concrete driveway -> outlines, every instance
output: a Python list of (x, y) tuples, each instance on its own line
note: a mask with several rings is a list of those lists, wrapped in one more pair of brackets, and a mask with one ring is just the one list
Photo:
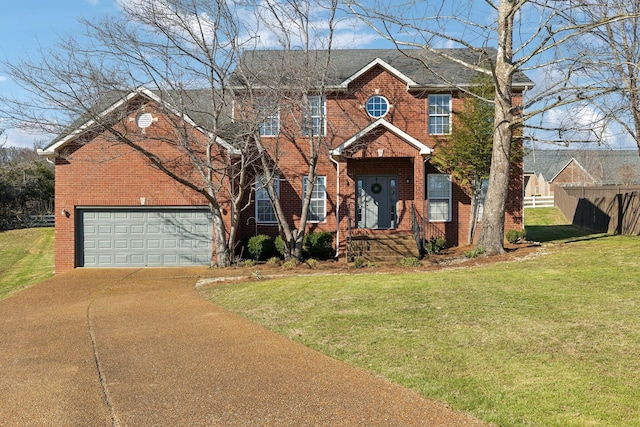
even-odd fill
[(196, 279), (207, 270), (192, 269), (96, 270), (78, 270), (55, 277), (0, 302), (0, 426), (433, 426), (482, 425), (472, 419), (365, 372), (329, 358), (256, 325), (200, 298), (194, 289)]

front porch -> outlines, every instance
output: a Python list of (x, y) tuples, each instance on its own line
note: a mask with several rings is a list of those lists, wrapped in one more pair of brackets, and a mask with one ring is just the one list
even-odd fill
[(431, 225), (427, 220), (428, 202), (426, 198), (427, 173), (440, 173), (428, 162), (433, 150), (427, 145), (380, 118), (330, 152), (330, 156), (337, 168), (338, 232), (339, 253), (349, 261), (359, 257), (375, 262), (382, 261), (397, 261), (405, 257), (422, 257), (425, 252), (425, 242), (432, 237), (444, 237), (450, 220)]

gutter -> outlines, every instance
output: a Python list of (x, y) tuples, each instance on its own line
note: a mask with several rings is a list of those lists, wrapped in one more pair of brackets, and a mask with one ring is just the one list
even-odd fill
[(340, 193), (340, 167), (338, 159), (337, 161), (330, 153), (329, 157), (332, 162), (336, 165), (336, 209), (335, 213), (336, 221), (336, 249), (335, 256), (337, 261), (339, 254), (339, 245), (340, 227), (339, 222), (340, 218), (339, 215), (340, 199), (339, 201)]

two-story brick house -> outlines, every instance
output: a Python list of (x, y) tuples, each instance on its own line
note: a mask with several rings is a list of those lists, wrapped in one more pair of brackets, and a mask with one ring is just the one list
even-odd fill
[[(300, 117), (300, 110), (284, 107), (284, 99), (271, 99), (272, 112), (261, 119), (260, 137), (268, 147), (279, 146), (276, 191), (288, 219), (294, 227), (299, 219), (309, 169), (308, 134), (322, 138), (317, 167), (318, 178), (312, 192), (309, 230), (334, 232), (337, 256), (345, 258), (355, 253), (353, 241), (390, 235), (444, 236), (450, 245), (466, 244), (471, 203), (464, 191), (430, 162), (437, 141), (449, 135), (463, 101), (460, 89), (474, 81), (475, 73), (449, 57), (486, 67), (493, 51), (481, 53), (465, 49), (442, 50), (445, 56), (415, 50), (411, 56), (392, 50), (334, 50), (327, 61), (326, 52), (317, 52), (314, 68), (329, 63), (321, 82), (308, 82), (311, 117)], [(59, 137), (41, 153), (56, 158), (56, 272), (82, 266), (129, 266), (207, 264), (212, 256), (211, 227), (207, 220), (205, 199), (167, 177), (138, 153), (106, 142), (98, 135), (87, 135), (77, 131)], [(241, 63), (244, 88), (273, 95), (284, 82), (274, 76), (304, 52), (256, 51), (245, 55)], [(244, 240), (257, 233), (278, 235), (278, 227), (265, 191), (258, 186), (251, 208), (244, 211), (238, 237)], [(141, 105), (149, 109), (160, 101), (148, 91), (139, 91), (126, 102), (135, 100), (138, 105), (131, 113), (133, 125), (146, 132), (166, 132), (162, 117), (141, 114)], [(513, 176), (506, 216), (506, 229), (522, 227), (522, 175), (518, 173)], [(514, 82), (514, 101), (518, 104), (524, 90), (533, 84), (524, 74), (516, 74)], [(197, 117), (185, 117), (194, 127), (198, 127)], [(170, 156), (171, 147), (155, 147)], [(312, 124), (307, 128), (294, 126), (305, 121)], [(232, 146), (221, 141), (220, 149), (227, 150)], [(415, 249), (408, 247), (406, 255), (415, 254)], [(166, 227), (168, 217), (174, 227)]]

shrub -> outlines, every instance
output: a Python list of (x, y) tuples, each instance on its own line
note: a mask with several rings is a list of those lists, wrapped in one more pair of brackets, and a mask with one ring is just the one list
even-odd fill
[(272, 265), (276, 266), (280, 264), (281, 260), (279, 257), (278, 257), (275, 256), (268, 259), (266, 264), (268, 265)]
[(306, 263), (309, 267), (309, 268), (313, 269), (317, 267), (319, 263), (320, 262), (316, 259), (312, 258), (306, 261)]
[(362, 257), (356, 257), (354, 260), (354, 266), (357, 270), (358, 269), (366, 267), (366, 262), (364, 258)]
[(284, 240), (281, 236), (277, 236), (274, 243), (275, 245), (276, 250), (283, 258), (286, 252), (286, 245)]
[(276, 251), (274, 243), (271, 237), (266, 235), (257, 235), (250, 238), (248, 242), (247, 249), (249, 253), (255, 260), (259, 261), (263, 261), (269, 258), (274, 255)]
[(445, 238), (441, 237), (431, 237), (425, 244), (425, 249), (428, 254), (435, 254), (439, 252), (446, 247), (447, 242)]
[(526, 230), (522, 229), (524, 230), (508, 230), (505, 235), (506, 239), (509, 243), (514, 244), (521, 241), (524, 241), (526, 237)]
[(414, 257), (405, 257), (400, 260), (400, 265), (404, 267), (418, 267), (420, 266), (420, 262), (418, 258)]
[(281, 268), (284, 270), (290, 270), (295, 268), (299, 265), (299, 261), (297, 259), (293, 259), (293, 258), (288, 260), (283, 263)]
[(249, 267), (257, 265), (255, 260), (243, 260), (240, 264), (240, 266), (245, 267)]
[(465, 252), (464, 254), (466, 258), (475, 258), (484, 253), (485, 252), (483, 248), (479, 246), (474, 249), (470, 251)]
[(333, 235), (329, 232), (310, 232), (304, 236), (303, 248), (311, 259), (312, 258), (323, 260), (327, 260), (333, 258), (334, 254), (333, 243)]

